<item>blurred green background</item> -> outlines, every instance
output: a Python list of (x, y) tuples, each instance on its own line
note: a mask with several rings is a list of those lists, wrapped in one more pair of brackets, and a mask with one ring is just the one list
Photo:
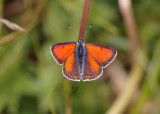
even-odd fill
[[(127, 35), (125, 24), (118, 6), (118, 1), (114, 0), (91, 0), (91, 2), (86, 27), (86, 32), (91, 23), (93, 25), (89, 32), (85, 34), (84, 41), (91, 42), (111, 47), (117, 50), (118, 54), (114, 62), (104, 69), (104, 73), (99, 79), (88, 82), (75, 82), (67, 80), (62, 74), (62, 66), (58, 65), (52, 57), (50, 51), (50, 47), (54, 44), (62, 42), (69, 42), (78, 40), (70, 30), (67, 24), (70, 24), (78, 36), (83, 8), (84, 0), (0, 0), (0, 17), (15, 23), (27, 29), (26, 33), (17, 32), (8, 28), (1, 23), (0, 24), (0, 41), (9, 35), (15, 40), (13, 40), (0, 46), (0, 114), (52, 114), (56, 113), (59, 114), (104, 114), (110, 109), (118, 96), (123, 93), (123, 91), (128, 84), (127, 82), (130, 77), (130, 71), (132, 71), (133, 64), (134, 62), (132, 58), (131, 43)], [(137, 87), (123, 112), (125, 114), (160, 114), (160, 44), (160, 0), (132, 0), (133, 10), (137, 27), (138, 36), (139, 36), (137, 40), (141, 48), (140, 53), (137, 55), (143, 67), (140, 71), (142, 72)], [(138, 71), (133, 74), (138, 74)]]

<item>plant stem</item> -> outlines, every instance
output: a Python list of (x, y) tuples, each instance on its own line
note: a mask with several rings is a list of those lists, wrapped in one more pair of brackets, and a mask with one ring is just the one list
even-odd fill
[(80, 38), (83, 39), (85, 27), (87, 17), (90, 3), (90, 0), (85, 0), (83, 12), (83, 16), (82, 17), (80, 30), (79, 35), (79, 40)]
[[(131, 54), (135, 54), (138, 49), (139, 49), (138, 34), (136, 27), (136, 26), (132, 10), (132, 7), (131, 0), (118, 0), (119, 7), (123, 18), (124, 20), (126, 31), (128, 37), (131, 45)], [(136, 55), (132, 55), (133, 57)]]
[(72, 114), (72, 102), (69, 95), (70, 95), (71, 91), (71, 84), (69, 80), (65, 80), (64, 87), (64, 98), (66, 103), (64, 104), (66, 105), (65, 108), (65, 114)]
[(127, 34), (131, 45), (131, 51), (130, 51), (132, 59), (132, 67), (131, 72), (130, 72), (128, 81), (125, 88), (124, 89), (117, 98), (109, 110), (106, 114), (122, 114), (125, 110), (129, 103), (131, 98), (132, 98), (134, 93), (137, 89), (144, 72), (143, 69), (142, 64), (143, 63), (139, 62), (139, 58), (135, 55), (141, 50), (139, 44), (138, 40), (138, 36), (135, 23), (134, 18), (132, 11), (132, 9), (131, 0), (118, 0), (120, 10), (123, 17), (126, 29)]

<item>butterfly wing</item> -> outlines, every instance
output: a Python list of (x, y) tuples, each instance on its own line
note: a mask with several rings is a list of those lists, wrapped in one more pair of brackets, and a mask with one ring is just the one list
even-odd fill
[(70, 54), (72, 55), (68, 55), (70, 56), (64, 61), (63, 65), (63, 69), (62, 72), (63, 70), (63, 75), (70, 80), (76, 81), (80, 81), (80, 76), (78, 68), (77, 59), (74, 53)]
[(87, 54), (87, 55), (84, 62), (84, 70), (82, 78), (83, 81), (89, 81), (94, 80), (100, 77), (103, 72), (102, 68), (100, 68), (100, 66), (98, 64), (90, 54)]
[(117, 54), (117, 51), (111, 48), (104, 46), (92, 43), (86, 43), (86, 47), (88, 54), (88, 55), (92, 56), (94, 60), (98, 63), (101, 68), (104, 68), (110, 64), (115, 58)]
[(92, 43), (86, 43), (86, 46), (87, 54), (85, 58), (84, 73), (82, 79), (83, 81), (87, 81), (94, 80), (98, 78), (102, 75), (103, 71), (102, 67), (103, 68), (104, 68), (110, 64), (114, 59), (116, 57), (117, 53), (114, 49), (104, 46)]
[(76, 42), (67, 42), (63, 43), (60, 43), (56, 44), (51, 47), (51, 53), (54, 58), (57, 62), (59, 64), (61, 64), (65, 61), (63, 60), (67, 60), (65, 59), (74, 52), (76, 46)]
[(63, 64), (63, 68), (62, 71), (64, 76), (70, 80), (79, 81), (80, 81), (80, 75), (79, 75), (77, 62), (74, 52), (74, 51), (76, 47), (76, 43), (74, 42), (66, 42), (64, 43), (60, 43), (56, 44), (51, 47), (51, 52), (53, 56), (57, 62), (59, 64)]

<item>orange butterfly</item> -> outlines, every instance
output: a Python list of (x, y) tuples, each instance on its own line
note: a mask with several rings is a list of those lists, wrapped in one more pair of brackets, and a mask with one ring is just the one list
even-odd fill
[(84, 43), (82, 39), (78, 39), (80, 40), (76, 43), (77, 42), (70, 42), (60, 43), (56, 44), (51, 47), (51, 52), (54, 58), (57, 62), (59, 65), (63, 64), (63, 67), (62, 72), (65, 77), (70, 80), (75, 81), (81, 81), (79, 80), (85, 81), (89, 81), (94, 80), (98, 78), (102, 75), (103, 71), (103, 68), (107, 67), (115, 58), (117, 54), (117, 50), (116, 52), (114, 49), (104, 46), (92, 43)]

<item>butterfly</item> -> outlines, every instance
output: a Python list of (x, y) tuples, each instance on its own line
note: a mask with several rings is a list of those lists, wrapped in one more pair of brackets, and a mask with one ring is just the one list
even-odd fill
[(54, 45), (50, 48), (52, 56), (56, 61), (57, 63), (61, 65), (63, 64), (63, 67), (62, 72), (65, 77), (70, 80), (75, 81), (81, 81), (79, 80), (85, 81), (89, 81), (94, 80), (100, 77), (103, 73), (103, 68), (107, 67), (115, 58), (117, 54), (117, 51), (111, 48), (104, 46), (92, 43), (84, 43), (82, 39), (78, 39), (80, 40), (76, 43), (77, 42), (69, 42), (59, 43)]

